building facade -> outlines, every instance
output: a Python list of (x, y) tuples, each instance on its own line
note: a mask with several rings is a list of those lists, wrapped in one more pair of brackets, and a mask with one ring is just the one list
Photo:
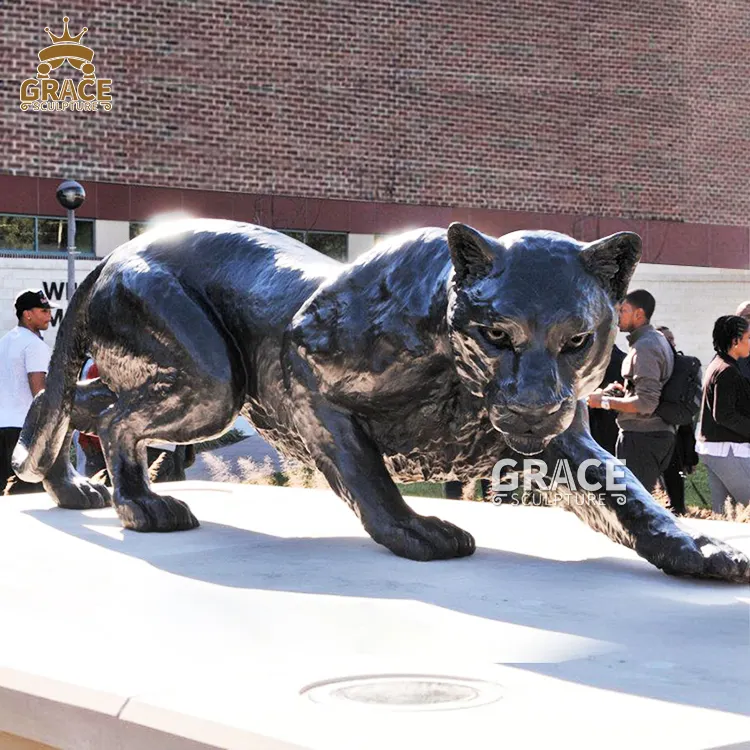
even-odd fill
[[(750, 132), (749, 16), (744, 0), (646, 2), (523, 0), (491, 1), (269, 0), (152, 0), (70, 0), (64, 10), (70, 20), (67, 38), (60, 5), (46, 0), (1, 5), (4, 40), (0, 100), (5, 136), (0, 162), (0, 327), (12, 323), (5, 312), (15, 291), (33, 279), (48, 283), (51, 297), (67, 277), (59, 241), (65, 230), (54, 194), (60, 179), (78, 179), (87, 189), (80, 246), (90, 259), (78, 261), (81, 272), (156, 218), (176, 213), (251, 221), (291, 232), (320, 250), (350, 260), (368, 249), (378, 237), (414, 227), (464, 221), (493, 236), (517, 229), (551, 228), (587, 241), (622, 229), (639, 232), (644, 239), (644, 262), (636, 279), (657, 293), (657, 321), (671, 326), (681, 347), (709, 358), (711, 322), (750, 296), (750, 170), (744, 148)], [(42, 53), (56, 39), (85, 49), (99, 79), (111, 80), (111, 108), (80, 112), (72, 107), (55, 111), (20, 109), (21, 84), (37, 75)], [(69, 61), (49, 72), (49, 79), (83, 78)]]

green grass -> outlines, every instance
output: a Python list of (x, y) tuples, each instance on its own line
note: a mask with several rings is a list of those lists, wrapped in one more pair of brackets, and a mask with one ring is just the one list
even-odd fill
[(402, 495), (407, 495), (437, 498), (444, 498), (443, 487), (442, 483), (416, 482), (417, 483), (399, 484), (397, 486)]
[[(705, 465), (699, 464), (691, 475), (685, 477), (686, 505), (707, 508), (711, 507), (710, 493)], [(444, 498), (443, 486), (441, 483), (419, 482), (415, 483), (397, 485), (401, 494), (406, 495), (439, 498)], [(476, 499), (482, 499), (478, 494)], [(479, 486), (477, 482), (477, 490)]]
[(686, 505), (711, 508), (711, 498), (706, 469), (703, 464), (698, 464), (693, 474), (686, 476), (685, 485)]

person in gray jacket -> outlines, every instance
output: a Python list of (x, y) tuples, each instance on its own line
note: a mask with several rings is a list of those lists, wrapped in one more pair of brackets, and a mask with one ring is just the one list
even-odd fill
[(647, 290), (634, 290), (626, 296), (620, 308), (619, 317), (619, 329), (629, 334), (628, 339), (629, 348), (622, 366), (623, 386), (615, 384), (592, 394), (587, 401), (590, 407), (616, 410), (619, 429), (616, 453), (649, 492), (653, 492), (659, 478), (670, 463), (675, 444), (675, 429), (654, 413), (659, 404), (663, 387), (672, 374), (674, 367), (674, 353), (666, 338), (650, 324), (655, 308), (655, 298)]

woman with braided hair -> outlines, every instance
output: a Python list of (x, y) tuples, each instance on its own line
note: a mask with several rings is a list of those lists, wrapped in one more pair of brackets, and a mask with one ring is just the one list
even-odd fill
[(696, 449), (707, 469), (714, 513), (722, 513), (727, 499), (747, 505), (750, 500), (750, 382), (743, 378), (736, 360), (750, 356), (750, 324), (742, 317), (730, 315), (717, 318), (713, 331), (713, 343), (716, 355), (709, 365), (704, 382), (699, 427)]

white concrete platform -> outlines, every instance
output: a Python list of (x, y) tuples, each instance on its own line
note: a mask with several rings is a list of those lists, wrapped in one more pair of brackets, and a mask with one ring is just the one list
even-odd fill
[[(55, 509), (44, 495), (0, 498), (0, 730), (60, 748), (96, 750), (191, 748), (357, 750), (528, 748), (680, 748), (750, 747), (750, 592), (747, 587), (669, 578), (627, 550), (594, 533), (565, 511), (412, 498), (416, 510), (449, 519), (476, 534), (479, 549), (473, 558), (420, 564), (398, 558), (370, 541), (349, 509), (330, 492), (190, 482), (158, 487), (187, 500), (203, 525), (195, 531), (163, 535), (123, 532), (112, 510), (80, 512)], [(689, 522), (750, 552), (750, 524)], [(365, 686), (309, 686), (368, 675)]]

